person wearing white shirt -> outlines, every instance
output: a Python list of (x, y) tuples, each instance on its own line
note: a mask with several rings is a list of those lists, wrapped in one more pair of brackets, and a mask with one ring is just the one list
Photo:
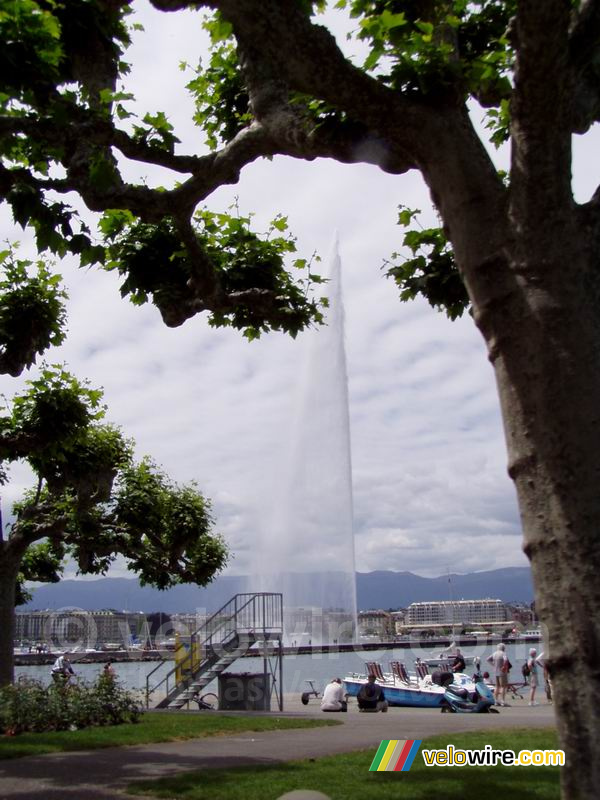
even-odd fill
[(321, 710), (330, 712), (347, 711), (347, 704), (340, 678), (335, 678), (325, 687), (321, 703)]
[(529, 652), (529, 657), (527, 661), (527, 665), (529, 670), (530, 699), (528, 705), (532, 706), (539, 705), (535, 700), (536, 689), (538, 685), (538, 662), (536, 657), (537, 653), (535, 648), (531, 648)]
[(495, 677), (496, 687), (494, 692), (496, 704), (502, 706), (506, 705), (506, 695), (508, 683), (508, 675), (511, 665), (505, 650), (505, 643), (498, 643), (496, 651), (487, 658), (487, 662), (493, 665)]
[(66, 685), (73, 675), (75, 674), (68, 656), (68, 652), (57, 658), (51, 670), (52, 677), (55, 682), (64, 685)]

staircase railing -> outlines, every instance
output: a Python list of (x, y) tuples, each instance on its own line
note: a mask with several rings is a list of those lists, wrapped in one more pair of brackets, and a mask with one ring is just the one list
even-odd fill
[[(186, 656), (151, 688), (151, 677), (162, 667), (164, 662), (159, 663), (146, 677), (146, 707), (149, 707), (150, 696), (164, 685), (164, 692), (167, 697), (180, 685), (186, 686), (194, 675), (201, 674), (209, 663), (212, 663), (227, 652), (227, 646), (235, 642), (235, 637), (239, 634), (252, 634), (256, 641), (268, 639), (275, 635), (281, 635), (283, 628), (283, 602), (281, 593), (238, 593), (207, 619), (203, 625), (190, 635), (190, 647)], [(176, 678), (186, 673), (188, 678), (182, 681)]]

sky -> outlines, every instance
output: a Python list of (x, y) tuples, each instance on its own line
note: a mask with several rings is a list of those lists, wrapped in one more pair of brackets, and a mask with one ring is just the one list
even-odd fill
[[(493, 373), (481, 338), (469, 316), (453, 323), (422, 301), (400, 303), (395, 285), (383, 275), (382, 263), (400, 246), (402, 232), (396, 223), (399, 203), (424, 210), (424, 222), (434, 221), (426, 187), (417, 172), (391, 177), (366, 164), (349, 166), (323, 160), (310, 163), (279, 157), (245, 167), (238, 185), (221, 188), (205, 201), (212, 210), (224, 210), (237, 199), (242, 213), (254, 212), (259, 231), (279, 212), (286, 214), (297, 240), (299, 257), (309, 257), (316, 250), (323, 258), (323, 270), (335, 235), (339, 236), (345, 310), (355, 541), (358, 571), (389, 569), (429, 576), (528, 565), (521, 549), (521, 531), (515, 492), (506, 472), (506, 454)], [(232, 551), (228, 573), (247, 574), (273, 513), (274, 486), (291, 445), (289, 433), (299, 389), (299, 365), (313, 347), (314, 333), (300, 335), (296, 341), (275, 332), (249, 344), (237, 331), (211, 329), (199, 315), (176, 329), (166, 329), (153, 305), (136, 308), (120, 298), (116, 275), (64, 262), (59, 266), (69, 290), (67, 342), (45, 356), (50, 363), (65, 361), (73, 372), (104, 388), (109, 418), (137, 441), (137, 456), (149, 454), (178, 482), (194, 480), (212, 501), (216, 525)], [(178, 68), (180, 60), (195, 64), (207, 45), (198, 13), (158, 14), (145, 2), (136, 3), (137, 18), (145, 26), (125, 58), (133, 65), (129, 86), (143, 111), (165, 111), (183, 143), (180, 152), (205, 152), (201, 133), (190, 122), (192, 104), (184, 89), (186, 77)], [(575, 143), (574, 174), (578, 200), (591, 195), (600, 137), (594, 132)], [(30, 247), (29, 235), (13, 228), (6, 210), (0, 211), (0, 236)], [(24, 470), (15, 467), (4, 493), (5, 504), (16, 498), (29, 480)], [(144, 176), (150, 185), (169, 181), (159, 169), (125, 167), (130, 178)], [(0, 391), (9, 397), (29, 375), (20, 379), (0, 378)], [(345, 48), (344, 21), (329, 15), (326, 19)], [(499, 166), (506, 165), (507, 151), (494, 154)], [(120, 565), (110, 575), (125, 575)]]

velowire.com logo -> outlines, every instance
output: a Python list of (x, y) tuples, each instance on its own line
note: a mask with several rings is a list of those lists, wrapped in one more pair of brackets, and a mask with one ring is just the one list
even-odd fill
[(418, 751), (422, 740), (383, 740), (380, 745), (370, 767), (369, 771), (408, 771), (411, 767), (416, 754)]

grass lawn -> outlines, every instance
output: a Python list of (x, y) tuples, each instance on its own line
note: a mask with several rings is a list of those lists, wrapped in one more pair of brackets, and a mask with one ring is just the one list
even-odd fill
[[(133, 784), (128, 787), (128, 792), (164, 798), (176, 798), (183, 800), (274, 800), (286, 792), (302, 789), (318, 790), (333, 800), (464, 800), (478, 800), (501, 797), (531, 800), (559, 800), (559, 767), (426, 767), (419, 751), (409, 772), (381, 773), (368, 771), (375, 754), (375, 749), (322, 758), (288, 762), (280, 765), (245, 767), (226, 770), (208, 769), (175, 777)], [(449, 744), (466, 749), (483, 749), (488, 743), (495, 749), (557, 749), (557, 740), (554, 730), (505, 730), (495, 733), (474, 733), (437, 736), (424, 740), (421, 748), (444, 748)]]
[(0, 759), (14, 758), (53, 752), (62, 752), (128, 745), (146, 744), (256, 731), (267, 731), (341, 724), (333, 720), (318, 720), (297, 718), (273, 717), (226, 716), (217, 713), (187, 714), (165, 712), (144, 714), (138, 723), (88, 728), (82, 730), (41, 733), (25, 733), (14, 736), (0, 736)]

